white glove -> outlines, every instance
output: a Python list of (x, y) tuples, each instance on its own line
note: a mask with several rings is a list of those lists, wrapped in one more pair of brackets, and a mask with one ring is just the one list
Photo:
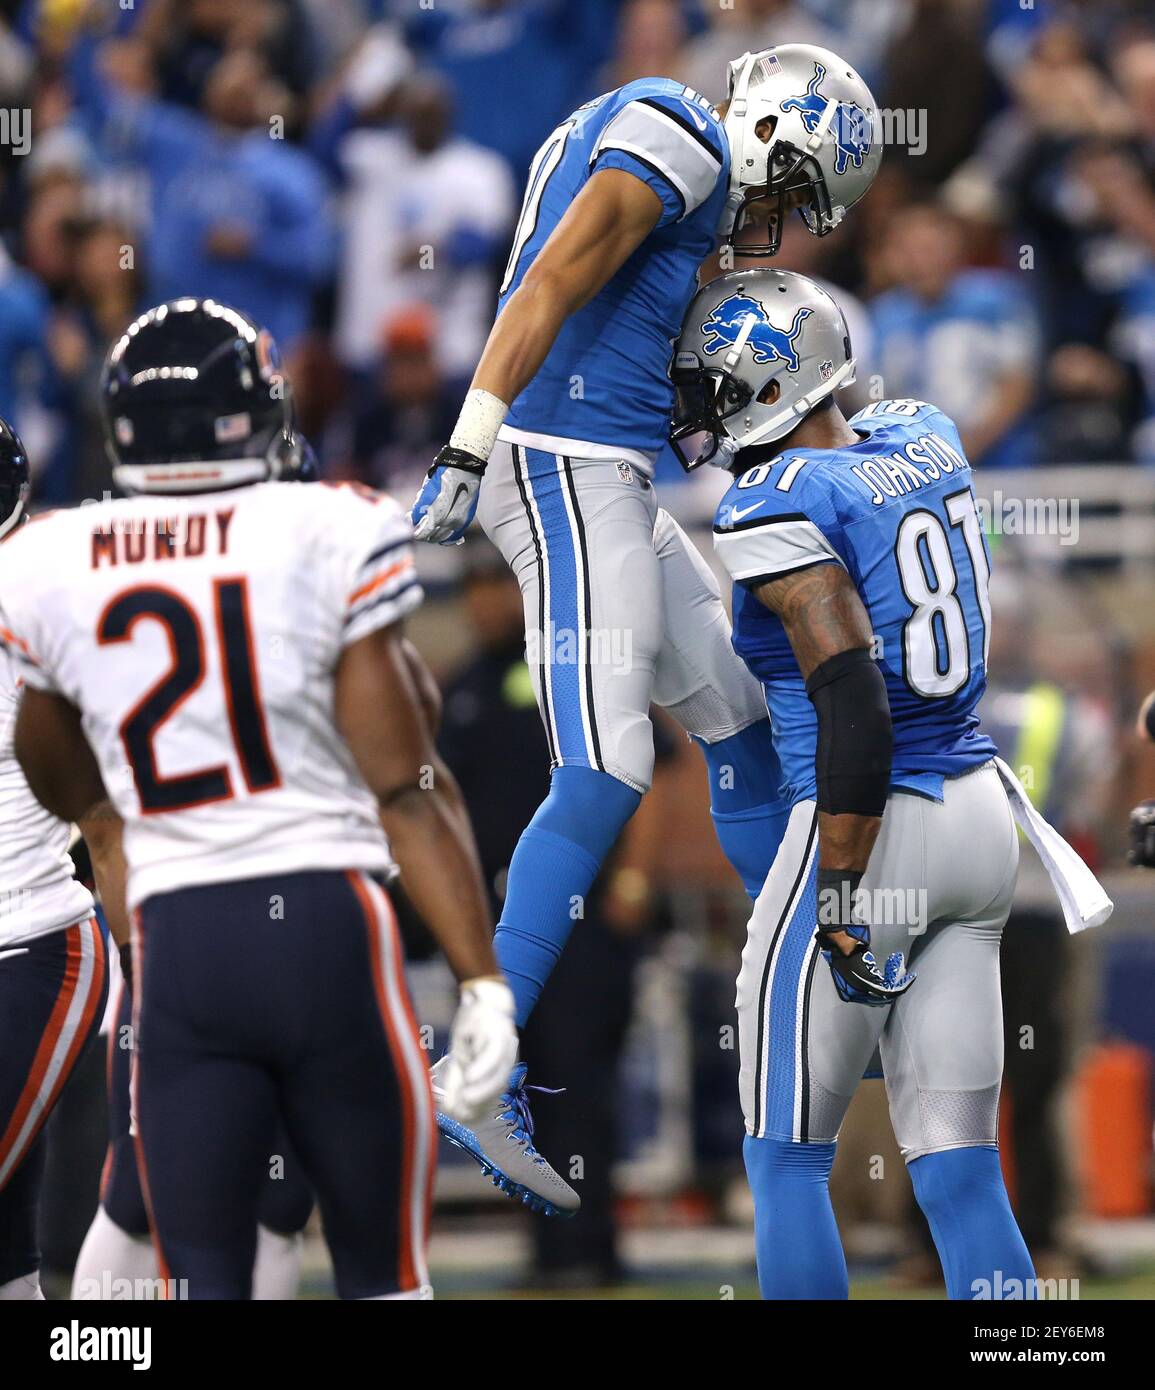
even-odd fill
[(515, 1023), (515, 1004), (512, 992), (504, 980), (482, 978), (467, 982), (462, 986), (459, 1006), (451, 1027), (449, 1051), (437, 1074), (440, 1109), (464, 1124), (473, 1123), (495, 1104), (508, 1086), (510, 1074), (517, 1060), (518, 1038)]
[(460, 543), (476, 512), (485, 463), (471, 454), (447, 446), (439, 452), (411, 509), (415, 540), (446, 545)]

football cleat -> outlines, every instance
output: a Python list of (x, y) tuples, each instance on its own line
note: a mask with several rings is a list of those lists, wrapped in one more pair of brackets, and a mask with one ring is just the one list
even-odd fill
[(514, 1201), (520, 1201), (530, 1209), (548, 1215), (574, 1216), (580, 1207), (580, 1197), (535, 1148), (532, 1141), (533, 1121), (529, 1106), (528, 1090), (535, 1090), (547, 1094), (559, 1094), (545, 1088), (525, 1085), (526, 1066), (518, 1063), (511, 1073), (509, 1085), (491, 1114), (468, 1126), (441, 1111), (438, 1082), (439, 1062), (432, 1070), (434, 1098), (439, 1106), (437, 1120), (440, 1131), (447, 1140), (470, 1155), (479, 1165), (484, 1175)]

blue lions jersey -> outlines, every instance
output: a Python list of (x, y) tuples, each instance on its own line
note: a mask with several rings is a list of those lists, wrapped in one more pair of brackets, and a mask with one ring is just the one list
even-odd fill
[(676, 81), (643, 78), (581, 107), (552, 133), (535, 156), (501, 291), (501, 308), (516, 289), (537, 254), (593, 173), (603, 169), (624, 169), (650, 186), (662, 201), (661, 219), (646, 240), (592, 300), (569, 317), (533, 381), (513, 403), (506, 424), (520, 430), (628, 448), (648, 454), (658, 451), (667, 439), (673, 397), (668, 368), (685, 309), (696, 288), (696, 271), (713, 249), (729, 183), (729, 149), (719, 116), (705, 99)]
[(819, 562), (844, 565), (870, 614), (875, 654), (887, 686), (894, 736), (891, 786), (941, 799), (943, 779), (979, 766), (998, 752), (980, 727), (976, 710), (984, 689), (990, 621), (989, 554), (976, 506), (969, 467), (953, 422), (938, 409), (921, 401), (891, 400), (870, 404), (851, 420), (860, 442), (834, 450), (800, 449), (749, 469), (734, 482), (719, 507), (715, 524), (715, 549), (735, 582), (733, 646), (764, 686), (784, 778), (783, 795), (793, 803), (816, 796), (817, 718), (781, 620), (751, 592), (764, 581)]

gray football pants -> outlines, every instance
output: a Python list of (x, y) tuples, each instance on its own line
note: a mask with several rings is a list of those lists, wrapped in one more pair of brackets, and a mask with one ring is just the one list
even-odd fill
[(842, 1002), (815, 939), (818, 834), (815, 802), (803, 802), (793, 807), (786, 835), (751, 916), (737, 987), (741, 1100), (749, 1135), (807, 1142), (834, 1141), (854, 1092), (876, 1048), (880, 1047), (894, 1132), (907, 1162), (930, 1152), (995, 1143), (1003, 1051), (998, 948), (1017, 876), (1018, 842), (1009, 802), (993, 763), (945, 783), (943, 803), (906, 793), (891, 794), (863, 884), (870, 902), (872, 948), (878, 961), (901, 949), (918, 978), (908, 992), (885, 1008)]
[(554, 765), (578, 765), (604, 770), (641, 793), (651, 785), (654, 755), (649, 709), (652, 702), (666, 708), (687, 731), (713, 744), (768, 716), (760, 686), (731, 648), (729, 624), (712, 571), (672, 517), (658, 506), (654, 485), (627, 461), (550, 452), (498, 441), (481, 488), (477, 519), (511, 567), (522, 588), (526, 619), (527, 655)]

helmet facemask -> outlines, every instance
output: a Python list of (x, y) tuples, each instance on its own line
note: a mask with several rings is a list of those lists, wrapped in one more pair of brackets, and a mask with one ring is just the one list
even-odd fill
[[(675, 388), (675, 403), (670, 443), (683, 468), (688, 473), (708, 462), (724, 468), (728, 466), (724, 421), (748, 406), (753, 392), (722, 367), (703, 367), (693, 353), (678, 353), (670, 375)], [(682, 447), (682, 441), (702, 433), (709, 435), (708, 445), (691, 459)]]
[[(723, 242), (745, 257), (774, 257), (780, 248), (785, 218), (790, 211), (797, 210), (811, 232), (820, 237), (828, 234), (837, 223), (823, 171), (817, 159), (789, 142), (771, 140), (767, 160), (767, 177), (765, 185), (744, 188), (738, 196), (732, 228)], [(767, 236), (764, 242), (738, 241), (739, 234), (750, 225), (766, 225)], [(750, 209), (765, 200), (772, 206), (764, 222), (752, 223), (749, 218)]]
[[(706, 463), (728, 471), (739, 446), (729, 433), (726, 423), (754, 403), (772, 407), (782, 395), (779, 379), (782, 364), (775, 364), (756, 391), (724, 367), (702, 366), (692, 353), (677, 355), (688, 359), (680, 365), (676, 361), (671, 373), (675, 388), (675, 403), (670, 443), (683, 468), (689, 473)], [(691, 460), (681, 446), (682, 440), (702, 433), (709, 437), (706, 444)]]

